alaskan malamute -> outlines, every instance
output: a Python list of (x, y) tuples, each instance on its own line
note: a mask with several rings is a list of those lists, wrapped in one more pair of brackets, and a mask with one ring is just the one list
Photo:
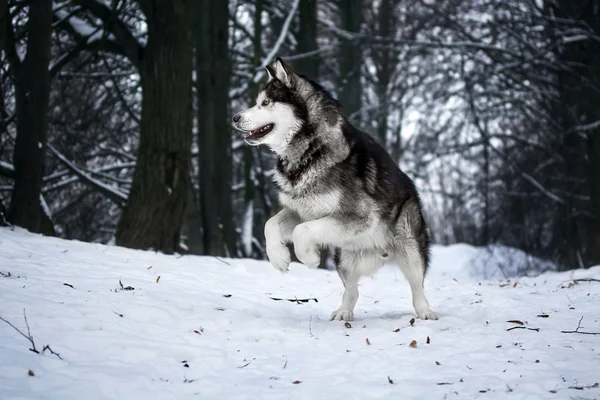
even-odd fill
[(370, 136), (351, 125), (343, 114), (341, 106), (322, 86), (295, 72), (278, 57), (274, 67), (267, 66), (268, 81), (258, 95), (256, 105), (235, 115), (233, 121), (235, 127), (244, 132), (244, 140), (251, 145), (266, 144), (277, 154), (278, 159), (274, 182), (279, 190), (279, 198), (283, 209), (265, 224), (266, 250), (270, 262), (280, 271), (287, 272), (291, 256), (286, 243), (293, 243), (296, 257), (308, 267), (317, 267), (320, 262), (319, 250), (321, 246), (334, 249), (338, 273), (345, 287), (341, 306), (331, 316), (332, 320), (352, 320), (354, 308), (358, 298), (358, 283), (361, 276), (375, 273), (385, 262), (399, 265), (412, 290), (413, 306), (420, 319), (437, 319), (424, 294), (424, 278), (429, 262), (429, 237), (418, 193), (411, 179), (401, 171), (385, 150)]

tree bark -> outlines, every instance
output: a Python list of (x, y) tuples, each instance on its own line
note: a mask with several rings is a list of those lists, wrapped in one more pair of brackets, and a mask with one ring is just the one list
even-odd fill
[[(356, 40), (343, 40), (340, 47), (340, 76), (341, 92), (339, 96), (347, 116), (357, 113), (362, 108), (362, 85), (361, 80), (362, 50), (361, 43)], [(363, 19), (362, 17), (364, 5), (363, 0), (349, 1), (342, 0), (338, 3), (339, 5), (341, 21), (341, 29), (354, 33), (359, 33)], [(354, 119), (359, 120), (358, 116), (354, 115)]]
[(17, 134), (13, 158), (15, 173), (14, 185), (8, 215), (9, 222), (35, 232), (53, 233), (46, 226), (41, 205), (41, 191), (45, 160), (48, 121), (49, 79), (48, 69), (51, 56), (50, 52), (52, 27), (52, 0), (31, 0), (29, 8), (29, 20), (27, 26), (27, 51), (24, 60), (20, 61), (16, 52), (14, 37), (6, 4), (0, 7), (5, 16), (1, 24), (5, 27), (2, 40), (15, 81), (15, 98)]
[(188, 176), (191, 152), (192, 130), (192, 71), (193, 49), (192, 31), (194, 4), (193, 0), (154, 0), (152, 12), (147, 16), (148, 28), (148, 40), (141, 69), (141, 81), (143, 93), (140, 140), (136, 167), (128, 200), (118, 225), (116, 237), (118, 245), (143, 249), (150, 248), (167, 253), (177, 251), (188, 191)]
[[(301, 54), (318, 50), (317, 35), (317, 0), (305, 0), (300, 2), (299, 7), (299, 27), (297, 35), (297, 45), (296, 52)], [(295, 71), (306, 76), (311, 80), (318, 81), (318, 68), (320, 58), (318, 54), (309, 57), (300, 59), (293, 63)]]
[[(589, 203), (584, 204), (571, 200), (560, 208), (561, 219), (557, 225), (557, 233), (564, 241), (559, 248), (563, 261), (567, 268), (585, 267), (600, 264), (600, 131), (598, 127), (581, 132), (573, 132), (573, 126), (600, 121), (600, 95), (597, 88), (600, 87), (600, 45), (594, 39), (563, 44), (558, 56), (560, 61), (576, 66), (571, 71), (563, 72), (559, 75), (560, 104), (556, 108), (565, 131), (559, 151), (564, 155), (566, 169), (565, 175), (571, 179), (580, 178), (586, 183), (566, 185), (563, 190), (583, 196), (589, 196)], [(573, 2), (561, 0), (555, 4), (555, 15), (560, 18), (573, 18), (582, 20), (596, 35), (600, 34), (600, 12), (595, 1)], [(582, 208), (590, 214), (584, 217), (578, 211)]]
[(229, 93), (230, 68), (228, 42), (228, 2), (222, 1), (202, 0), (198, 9), (196, 52), (198, 109), (198, 139), (200, 163), (200, 201), (202, 213), (205, 254), (218, 255), (235, 255), (235, 232), (233, 222), (233, 217), (231, 185), (232, 179), (231, 134), (229, 115)]
[[(394, 57), (395, 52), (389, 48), (384, 47), (377, 49), (373, 49), (373, 56), (375, 63), (377, 82), (375, 89), (379, 103), (379, 110), (377, 120), (377, 135), (381, 145), (386, 146), (387, 142), (389, 106), (388, 99), (388, 88), (392, 78), (393, 73), (397, 63)], [(395, 33), (394, 20), (397, 18), (394, 12), (394, 4), (389, 0), (381, 0), (378, 10), (377, 19), (377, 34), (382, 37), (392, 37)]]

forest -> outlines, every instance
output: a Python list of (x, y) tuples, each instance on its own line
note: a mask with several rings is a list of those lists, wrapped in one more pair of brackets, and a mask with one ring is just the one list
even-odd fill
[(17, 226), (45, 235), (163, 252), (265, 259), (264, 224), (279, 208), (271, 177), (276, 158), (267, 148), (247, 146), (231, 125), (231, 115), (254, 104), (268, 65), (280, 56), (298, 72), (320, 83), (340, 101), (350, 122), (372, 134), (416, 184), (424, 200), (424, 211), (435, 244), (508, 245), (557, 264), (562, 270), (600, 265), (600, 4), (595, 0), (226, 0), (0, 0), (0, 225)]

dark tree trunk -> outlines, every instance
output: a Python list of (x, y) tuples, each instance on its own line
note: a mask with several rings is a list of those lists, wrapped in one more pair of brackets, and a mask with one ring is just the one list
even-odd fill
[(148, 26), (148, 41), (141, 70), (141, 80), (143, 93), (140, 141), (136, 167), (128, 200), (119, 223), (116, 236), (117, 244), (128, 247), (144, 249), (151, 248), (168, 253), (177, 251), (188, 191), (188, 179), (192, 134), (192, 75), (193, 43), (192, 36), (194, 0), (154, 0), (152, 12), (147, 14)]
[[(361, 77), (362, 55), (362, 49), (360, 41), (356, 40), (342, 40), (339, 56), (340, 78), (341, 92), (339, 97), (346, 113), (349, 116), (358, 112), (362, 106), (362, 88)], [(341, 21), (341, 29), (355, 33), (359, 33), (361, 28), (363, 9), (363, 0), (349, 1), (342, 0), (338, 3), (339, 5)], [(358, 116), (354, 115), (354, 120), (359, 120)]]
[(228, 42), (228, 2), (224, 1), (202, 0), (198, 9), (196, 62), (197, 68), (198, 124), (198, 139), (200, 163), (200, 201), (202, 213), (204, 241), (204, 250), (206, 254), (217, 255), (235, 255), (235, 234), (233, 222), (231, 183), (232, 179), (231, 133), (229, 114), (229, 100), (228, 96), (230, 76), (230, 68)]
[[(379, 103), (379, 107), (377, 119), (377, 135), (381, 144), (385, 146), (387, 142), (389, 106), (388, 101), (388, 90), (394, 70), (397, 64), (394, 51), (384, 46), (378, 49), (373, 49), (373, 55), (376, 71), (377, 83), (375, 89)], [(397, 17), (393, 11), (394, 8), (391, 0), (382, 0), (378, 8), (377, 21), (377, 35), (384, 37), (393, 37), (395, 30), (394, 22)]]
[[(564, 191), (582, 196), (589, 196), (589, 204), (570, 199), (560, 207), (561, 220), (557, 227), (559, 237), (564, 238), (559, 250), (567, 268), (585, 267), (600, 264), (600, 127), (588, 129), (582, 132), (573, 132), (573, 127), (600, 121), (600, 95), (597, 88), (600, 87), (600, 45), (594, 39), (564, 44), (558, 56), (562, 62), (577, 66), (567, 72), (562, 72), (559, 78), (560, 103), (557, 107), (557, 113), (560, 117), (565, 132), (560, 150), (565, 161), (567, 182), (575, 182), (562, 188)], [(572, 2), (565, 0), (561, 0), (556, 3), (555, 13), (558, 18), (579, 18), (598, 35), (600, 31), (600, 12), (595, 1)], [(582, 216), (581, 209), (585, 209), (589, 216)], [(574, 183), (579, 179), (586, 184)]]
[(198, 196), (190, 175), (188, 178), (188, 194), (182, 229), (182, 233), (186, 240), (187, 249), (188, 253), (199, 255), (204, 254), (204, 244), (202, 232), (202, 219), (199, 207)]
[(14, 186), (8, 216), (9, 222), (35, 232), (54, 233), (43, 224), (45, 218), (41, 205), (41, 188), (44, 169), (48, 119), (49, 83), (49, 68), (52, 25), (52, 0), (31, 0), (29, 8), (29, 20), (27, 26), (27, 52), (24, 60), (20, 62), (16, 53), (12, 29), (8, 15), (2, 23), (5, 27), (4, 38), (5, 50), (8, 57), (15, 80), (15, 101), (17, 134), (13, 158), (14, 168)]
[[(245, 146), (243, 150), (244, 162), (244, 210), (242, 230), (242, 246), (244, 257), (252, 257), (252, 243), (251, 238), (247, 235), (253, 236), (254, 232), (255, 218), (255, 196), (256, 198), (254, 154), (261, 150), (250, 146)], [(254, 54), (253, 59), (253, 64), (254, 68), (259, 68), (261, 61), (262, 39), (262, 17), (264, 5), (263, 0), (255, 0), (253, 50)], [(250, 92), (249, 104), (253, 106), (259, 91), (260, 85), (254, 85)]]
[[(317, 0), (305, 0), (300, 2), (299, 7), (299, 28), (297, 34), (297, 53), (306, 53), (318, 50), (317, 37)], [(309, 57), (300, 59), (293, 63), (294, 68), (298, 73), (303, 74), (313, 80), (318, 81), (318, 69), (320, 57), (318, 53)]]

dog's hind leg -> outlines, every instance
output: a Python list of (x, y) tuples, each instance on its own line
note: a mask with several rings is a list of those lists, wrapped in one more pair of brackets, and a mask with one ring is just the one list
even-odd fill
[(358, 283), (361, 276), (374, 274), (383, 264), (383, 261), (379, 255), (363, 251), (353, 251), (336, 249), (336, 257), (337, 271), (344, 285), (345, 289), (342, 300), (342, 303), (338, 310), (332, 312), (331, 320), (342, 320), (349, 321), (353, 319), (353, 313), (358, 297)]
[(353, 311), (357, 302), (359, 293), (358, 290), (358, 284), (360, 277), (360, 271), (358, 267), (359, 256), (353, 252), (336, 249), (336, 253), (335, 255), (338, 273), (344, 285), (345, 289), (342, 300), (342, 303), (338, 310), (334, 311), (331, 316), (331, 320), (339, 320), (350, 321), (354, 319)]
[(401, 254), (397, 261), (405, 277), (408, 281), (411, 288), (413, 305), (418, 318), (434, 320), (438, 319), (437, 314), (431, 310), (427, 299), (424, 292), (424, 280), (426, 268), (425, 258), (420, 252), (417, 242), (411, 239), (408, 239), (400, 252)]

